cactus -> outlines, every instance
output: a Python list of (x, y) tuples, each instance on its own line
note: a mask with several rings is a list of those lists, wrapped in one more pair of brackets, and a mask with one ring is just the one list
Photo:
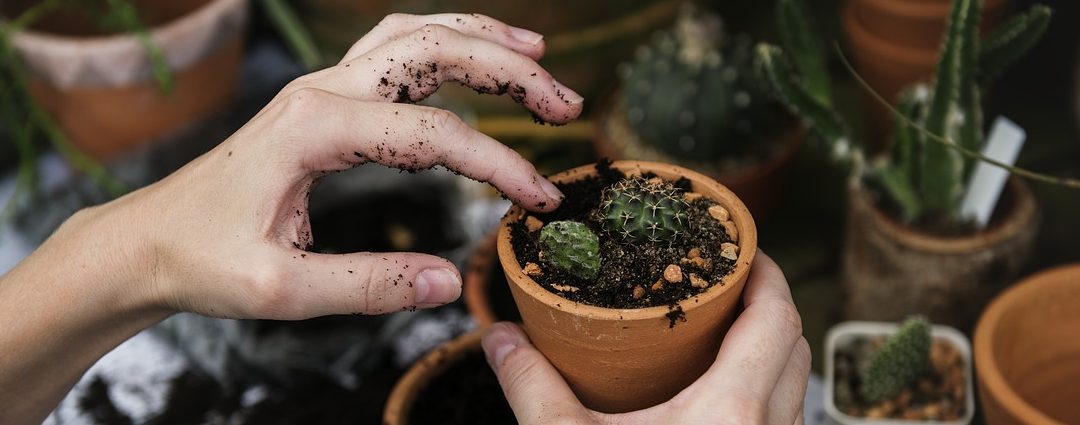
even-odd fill
[(572, 221), (557, 221), (546, 224), (541, 230), (540, 237), (541, 249), (543, 261), (551, 266), (585, 280), (593, 280), (598, 276), (600, 267), (599, 243), (598, 238), (585, 224)]
[(604, 190), (597, 218), (602, 222), (605, 231), (638, 242), (649, 242), (672, 241), (690, 226), (686, 209), (688, 205), (681, 197), (681, 191), (669, 183), (654, 179), (647, 180), (641, 177), (632, 177), (620, 181)]
[(754, 141), (754, 135), (774, 128), (772, 104), (766, 94), (767, 86), (755, 73), (752, 41), (743, 35), (725, 39), (721, 30), (722, 24), (718, 17), (687, 4), (681, 11), (675, 27), (669, 31), (657, 33), (649, 44), (638, 48), (634, 62), (620, 66), (619, 71), (622, 87), (620, 100), (628, 123), (642, 143), (670, 156), (687, 160), (712, 160), (746, 151)]
[(931, 87), (919, 83), (905, 91), (899, 101), (892, 149), (884, 159), (863, 168), (863, 152), (853, 144), (848, 124), (833, 109), (827, 91), (827, 75), (817, 43), (808, 41), (815, 38), (801, 0), (779, 0), (777, 16), (785, 47), (793, 59), (789, 60), (781, 48), (764, 44), (758, 46), (757, 53), (762, 70), (778, 98), (812, 127), (816, 135), (830, 147), (833, 159), (845, 166), (853, 166), (871, 185), (880, 189), (900, 208), (902, 218), (908, 222), (926, 219), (955, 223), (962, 220), (957, 211), (974, 161), (964, 157), (985, 159), (974, 153), (980, 151), (985, 141), (982, 132), (983, 121), (979, 84), (985, 83), (1034, 45), (1048, 26), (1050, 8), (1036, 4), (1026, 13), (1010, 20), (980, 45), (978, 29), (982, 0), (954, 0), (934, 79)]
[(912, 383), (921, 375), (928, 363), (931, 343), (930, 326), (922, 316), (906, 319), (897, 332), (890, 337), (859, 372), (861, 385), (859, 391), (862, 398), (869, 403), (875, 403), (895, 396)]

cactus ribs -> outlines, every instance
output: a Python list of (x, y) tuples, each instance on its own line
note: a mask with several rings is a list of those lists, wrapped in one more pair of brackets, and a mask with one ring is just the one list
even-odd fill
[[(610, 163), (602, 161), (596, 164), (597, 174), (578, 181), (556, 184), (566, 196), (559, 208), (549, 213), (534, 213), (511, 224), (511, 241), (518, 261), (530, 276), (543, 287), (572, 301), (609, 308), (638, 308), (656, 306), (674, 306), (679, 301), (705, 291), (711, 285), (719, 283), (734, 267), (735, 259), (722, 257), (722, 246), (734, 242), (721, 223), (708, 210), (717, 204), (703, 197), (682, 197), (689, 191), (690, 182), (684, 178), (674, 182), (660, 182), (650, 173), (630, 180), (620, 171), (610, 168)], [(636, 187), (651, 179), (659, 192), (655, 192), (667, 208), (677, 203), (680, 212), (657, 219), (662, 225), (669, 225), (673, 216), (685, 222), (670, 240), (653, 240), (628, 236), (640, 230), (624, 231), (610, 229), (611, 225), (600, 210), (613, 197), (604, 195), (606, 190), (621, 183), (621, 187)], [(563, 220), (585, 224), (573, 230), (593, 231), (599, 240), (600, 269), (593, 279), (583, 278), (581, 273), (572, 273), (573, 267), (560, 269), (551, 260), (552, 254), (545, 255), (541, 252), (552, 247), (550, 237), (545, 245), (541, 240), (541, 226), (548, 224), (562, 226)], [(628, 204), (620, 204), (624, 211)]]

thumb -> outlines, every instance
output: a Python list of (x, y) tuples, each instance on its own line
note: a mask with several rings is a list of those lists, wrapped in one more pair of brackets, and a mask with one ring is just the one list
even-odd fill
[(457, 300), (461, 292), (461, 278), (455, 266), (444, 258), (418, 253), (379, 253), (323, 254), (303, 252), (291, 256), (287, 263), (287, 281), (292, 282), (287, 305), (280, 306), (281, 310), (266, 313), (286, 319), (313, 317), (334, 314), (380, 314), (418, 308), (431, 308)]
[(593, 421), (586, 410), (576, 397), (560, 374), (530, 342), (521, 328), (511, 323), (501, 322), (491, 326), (483, 338), (482, 343), (486, 358), (496, 374), (506, 397), (519, 423), (523, 424), (540, 423), (550, 423), (557, 419), (565, 423), (587, 423)]

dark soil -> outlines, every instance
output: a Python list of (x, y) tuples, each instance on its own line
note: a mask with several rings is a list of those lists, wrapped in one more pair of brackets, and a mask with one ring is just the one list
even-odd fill
[(417, 425), (439, 424), (448, 425), (480, 425), (517, 424), (514, 414), (505, 398), (495, 375), (486, 362), (481, 352), (477, 351), (466, 355), (459, 361), (451, 366), (442, 374), (434, 378), (418, 395), (410, 414), (410, 423)]
[(834, 357), (836, 386), (834, 396), (837, 408), (842, 412), (855, 417), (950, 421), (958, 420), (965, 414), (966, 372), (963, 360), (958, 351), (946, 341), (935, 340), (932, 346), (930, 363), (922, 375), (898, 396), (875, 404), (868, 403), (858, 395), (861, 384), (858, 371), (881, 345), (885, 338), (858, 338), (851, 345), (838, 348)]
[[(600, 238), (601, 266), (599, 277), (594, 281), (586, 281), (559, 270), (547, 267), (539, 259), (539, 232), (529, 232), (522, 220), (511, 224), (511, 241), (520, 264), (535, 263), (542, 267), (544, 274), (534, 278), (541, 286), (572, 301), (609, 308), (637, 308), (666, 305), (674, 307), (675, 303), (707, 290), (690, 285), (688, 275), (693, 272), (711, 284), (719, 283), (733, 269), (735, 261), (722, 258), (719, 254), (720, 244), (730, 241), (723, 228), (706, 210), (715, 203), (704, 198), (690, 202), (689, 214), (691, 230), (670, 243), (666, 242), (643, 244), (632, 243), (605, 234), (600, 223), (593, 218), (593, 213), (598, 207), (603, 189), (625, 178), (622, 172), (611, 168), (609, 162), (602, 161), (596, 164), (597, 175), (573, 182), (557, 185), (566, 196), (559, 208), (550, 213), (532, 214), (544, 223), (560, 220), (572, 220), (586, 223)], [(681, 283), (663, 285), (658, 291), (650, 288), (660, 279), (665, 268), (672, 264), (680, 265), (684, 276)], [(711, 271), (679, 262), (694, 247), (700, 248), (703, 257), (712, 260)], [(689, 180), (682, 179), (671, 183), (684, 190), (691, 189)], [(647, 290), (643, 297), (634, 299), (633, 292), (638, 285)], [(553, 285), (578, 287), (577, 291), (558, 290)], [(677, 314), (672, 319), (672, 324), (681, 319)]]
[(129, 425), (133, 423), (132, 419), (118, 410), (112, 401), (108, 393), (109, 384), (105, 382), (102, 378), (98, 377), (91, 382), (87, 391), (79, 400), (78, 404), (80, 409), (91, 417), (95, 423), (105, 425)]

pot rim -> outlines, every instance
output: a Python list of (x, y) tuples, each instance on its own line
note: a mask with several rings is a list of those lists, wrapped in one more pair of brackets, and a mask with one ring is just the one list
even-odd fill
[[(60, 34), (28, 28), (18, 30), (12, 42), (21, 45), (25, 43), (28, 47), (37, 47), (38, 43), (53, 45), (61, 43), (78, 43), (81, 49), (115, 48), (116, 43), (135, 38), (134, 36), (124, 33), (119, 34), (80, 36)], [(198, 22), (207, 19), (205, 16), (218, 14), (245, 0), (207, 0), (205, 4), (199, 6), (188, 13), (156, 26), (147, 28), (148, 32), (155, 36), (158, 33), (179, 31), (179, 29), (198, 25)]]
[(971, 343), (965, 335), (955, 328), (945, 325), (931, 324), (931, 335), (933, 339), (942, 339), (947, 341), (960, 351), (961, 356), (965, 359), (965, 415), (956, 421), (937, 421), (892, 419), (882, 420), (851, 416), (842, 412), (836, 407), (834, 399), (835, 385), (835, 374), (834, 355), (840, 339), (850, 335), (891, 335), (899, 329), (900, 322), (846, 321), (832, 326), (827, 333), (825, 342), (824, 402), (826, 413), (841, 424), (907, 425), (916, 424), (944, 424), (957, 425), (970, 423), (974, 416), (975, 406), (973, 387), (974, 376), (972, 372), (973, 358)]
[(1018, 177), (1010, 176), (1006, 187), (1012, 196), (1013, 204), (1003, 218), (989, 227), (970, 234), (955, 236), (941, 236), (928, 233), (916, 228), (899, 222), (882, 211), (870, 199), (869, 190), (856, 178), (849, 188), (850, 202), (862, 204), (861, 208), (870, 212), (873, 221), (881, 231), (904, 245), (926, 251), (947, 254), (969, 252), (980, 247), (996, 245), (1022, 232), (1030, 222), (1036, 219), (1036, 208), (1034, 196), (1029, 187)]
[(984, 311), (976, 326), (974, 336), (974, 358), (978, 365), (976, 372), (979, 378), (980, 386), (985, 392), (996, 395), (995, 400), (999, 401), (1005, 409), (1027, 423), (1061, 423), (1037, 409), (1029, 403), (1009, 385), (998, 367), (994, 353), (995, 331), (1009, 309), (1032, 295), (1052, 286), (1075, 285), (1077, 276), (1080, 276), (1080, 263), (1071, 263), (1044, 270), (1027, 277), (1005, 290), (994, 299)]
[[(748, 274), (757, 250), (757, 233), (753, 218), (741, 200), (725, 186), (702, 174), (676, 165), (652, 162), (623, 160), (612, 162), (611, 167), (625, 172), (635, 170), (686, 177), (696, 185), (709, 185), (732, 201), (733, 205), (726, 204), (717, 199), (710, 198), (728, 209), (739, 233), (739, 253), (733, 270), (721, 279), (721, 283), (710, 286), (706, 291), (676, 302), (686, 313), (717, 298), (728, 290), (741, 290), (741, 285), (736, 285), (741, 276)], [(637, 308), (608, 308), (575, 302), (547, 290), (523, 272), (514, 252), (510, 239), (510, 223), (520, 219), (524, 214), (524, 210), (515, 204), (500, 222), (497, 241), (500, 263), (505, 273), (517, 277), (507, 279), (510, 284), (515, 285), (550, 308), (575, 316), (587, 317), (593, 320), (623, 321), (628, 320), (647, 320), (665, 317), (671, 310), (667, 305)], [(595, 164), (586, 164), (551, 176), (550, 180), (558, 182), (568, 181), (579, 176), (594, 174)], [(501, 255), (504, 251), (512, 255)]]
[(410, 415), (412, 406), (420, 392), (429, 384), (431, 380), (462, 359), (465, 355), (475, 352), (482, 351), (481, 340), (488, 327), (480, 327), (441, 345), (425, 355), (411, 366), (407, 372), (398, 380), (390, 394), (383, 411), (383, 420), (386, 425), (404, 425), (409, 423)]

